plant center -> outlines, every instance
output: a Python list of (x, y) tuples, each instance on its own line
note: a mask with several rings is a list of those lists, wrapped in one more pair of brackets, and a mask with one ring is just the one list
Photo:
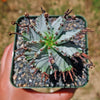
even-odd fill
[(48, 47), (52, 47), (54, 45), (54, 41), (53, 37), (49, 36), (51, 37), (46, 38), (45, 42)]

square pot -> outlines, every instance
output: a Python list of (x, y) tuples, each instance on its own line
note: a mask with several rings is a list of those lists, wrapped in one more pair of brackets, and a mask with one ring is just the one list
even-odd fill
[[(13, 59), (17, 56), (15, 55), (17, 55), (21, 53), (23, 51), (15, 52), (16, 49), (20, 48), (23, 44), (24, 43), (21, 36), (17, 35), (15, 35), (15, 37), (13, 53), (12, 66), (10, 80), (13, 86), (17, 88), (31, 89), (40, 88), (77, 88), (85, 86), (87, 83), (89, 78), (87, 77), (89, 77), (88, 72), (88, 68), (86, 66), (88, 65), (82, 65), (82, 63), (81, 63), (77, 65), (75, 65), (77, 70), (76, 72), (75, 70), (75, 73), (76, 77), (74, 77), (74, 81), (72, 82), (68, 76), (66, 82), (63, 81), (61, 77), (58, 80), (54, 80), (52, 77), (52, 75), (50, 76), (50, 80), (49, 78), (46, 82), (41, 81), (41, 72), (37, 72), (33, 77), (32, 74), (33, 73), (35, 69), (30, 66), (28, 66), (28, 61), (25, 60), (25, 56), (21, 57), (16, 60)], [(76, 15), (76, 19), (70, 20), (71, 16), (68, 17), (69, 20), (67, 21), (66, 26), (67, 26), (65, 31), (70, 31), (74, 29), (74, 28), (76, 29), (80, 28), (83, 29), (87, 27), (87, 23), (85, 19), (83, 19), (85, 18), (79, 15)], [(83, 46), (85, 49), (84, 48), (84, 53), (88, 54), (86, 53), (88, 53), (87, 47), (88, 49), (88, 42), (86, 33), (83, 38), (81, 40), (75, 41), (79, 43), (79, 45)], [(17, 22), (18, 24), (25, 23), (27, 24), (27, 18), (26, 20), (25, 16), (20, 16), (22, 17), (18, 18)], [(16, 26), (16, 30), (14, 30), (18, 33), (19, 33), (23, 30), (17, 25)], [(49, 16), (50, 21), (51, 20), (54, 20), (60, 16)], [(37, 16), (29, 16), (30, 20), (33, 20), (37, 18)], [(44, 77), (43, 80), (45, 80)]]

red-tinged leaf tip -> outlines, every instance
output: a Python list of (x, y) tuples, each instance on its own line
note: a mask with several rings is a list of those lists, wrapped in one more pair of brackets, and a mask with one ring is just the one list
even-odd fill
[(74, 53), (76, 54), (72, 54), (76, 57), (79, 57), (80, 55), (80, 53), (78, 52)]
[(56, 40), (55, 44), (57, 45), (58, 44)]
[(17, 24), (16, 21), (11, 21), (12, 26), (13, 25)]
[(33, 28), (33, 25), (30, 25), (31, 28)]
[(43, 49), (40, 49), (40, 51), (43, 51)]
[(45, 39), (48, 39), (46, 38), (48, 37), (44, 36)]
[(25, 47), (22, 49), (26, 50), (29, 48)]
[(71, 16), (72, 19), (75, 20), (76, 20), (76, 15)]
[(11, 32), (8, 33), (10, 37), (12, 34)]
[(25, 17), (29, 17), (29, 14), (25, 12)]
[(47, 48), (50, 49), (50, 47)]
[(39, 35), (42, 36), (41, 32)]
[(79, 35), (79, 39), (82, 39), (84, 36), (85, 35)]
[(66, 52), (65, 54), (64, 52), (64, 56), (67, 56)]
[(60, 25), (63, 27), (65, 25), (61, 23)]
[(53, 38), (55, 39), (55, 35)]
[(31, 42), (36, 44), (38, 42), (35, 41), (33, 41)]
[(48, 25), (48, 22), (46, 20), (46, 25)]
[[(64, 40), (61, 40), (62, 43)], [(65, 39), (65, 41), (66, 41), (66, 40)]]
[(50, 39), (52, 39), (51, 35), (49, 38)]
[(47, 12), (41, 7), (41, 9), (42, 13), (43, 13)]
[(60, 52), (65, 53), (63, 51)]
[(59, 50), (59, 48), (56, 48), (56, 50)]
[(57, 32), (54, 34), (58, 35), (58, 32)]
[(60, 30), (62, 28), (60, 27), (57, 29)]
[(38, 42), (42, 43), (44, 41), (41, 40)]
[(44, 14), (46, 19), (47, 18), (49, 17), (49, 14), (47, 12)]

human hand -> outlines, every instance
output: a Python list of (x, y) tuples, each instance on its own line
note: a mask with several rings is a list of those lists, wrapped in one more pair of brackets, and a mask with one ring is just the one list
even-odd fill
[(71, 99), (76, 89), (61, 89), (61, 90), (54, 93), (42, 93), (36, 92), (32, 90), (19, 89), (12, 86), (11, 82), (10, 84), (10, 78), (9, 80), (11, 68), (12, 56), (13, 47), (13, 43), (9, 45), (5, 50), (1, 60), (0, 73), (0, 100), (23, 100), (21, 99), (26, 100), (70, 100), (70, 97)]

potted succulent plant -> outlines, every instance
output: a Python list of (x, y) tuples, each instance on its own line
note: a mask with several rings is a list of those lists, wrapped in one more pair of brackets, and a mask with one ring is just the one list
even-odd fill
[(20, 17), (16, 22), (12, 21), (13, 26), (14, 25), (16, 24), (16, 32), (14, 33), (9, 33), (9, 35), (15, 34), (15, 39), (13, 56), (12, 65), (11, 78), (11, 82), (15, 87), (20, 88), (25, 88), (29, 89), (34, 88), (72, 88), (81, 87), (85, 85), (88, 81), (88, 68), (92, 66), (93, 66), (93, 64), (89, 58), (87, 54), (87, 48), (88, 50), (87, 41), (87, 32), (91, 30), (86, 28), (86, 23), (85, 19), (81, 16), (75, 15), (77, 16), (67, 16), (71, 13), (72, 9), (71, 11), (67, 10), (63, 16), (49, 16), (41, 7), (43, 13), (39, 16), (29, 16), (29, 14), (25, 14), (25, 16)]

